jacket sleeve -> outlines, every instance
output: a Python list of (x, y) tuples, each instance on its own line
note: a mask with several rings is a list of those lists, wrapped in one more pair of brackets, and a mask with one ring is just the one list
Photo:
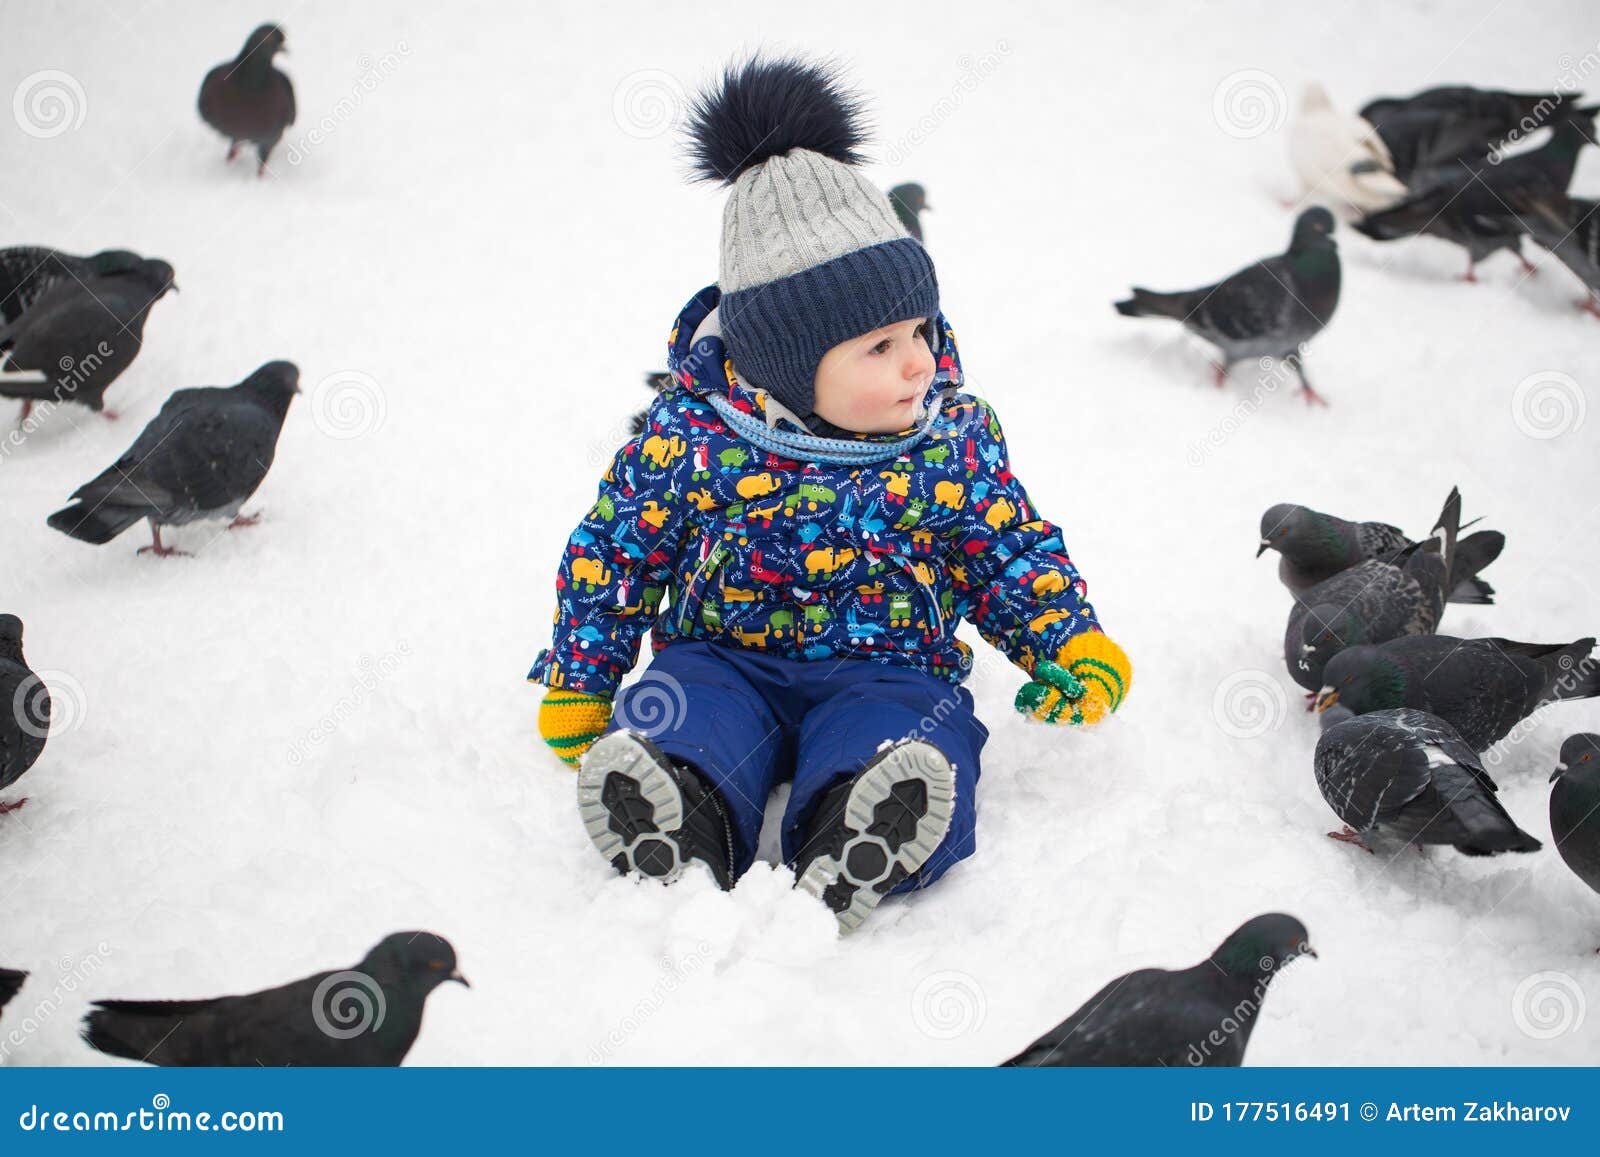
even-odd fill
[(1010, 470), (1008, 450), (998, 418), (985, 400), (972, 398), (975, 411), (968, 420), (966, 435), (976, 443), (975, 468), (965, 512), (967, 517), (947, 551), (956, 594), (955, 609), (978, 629), (984, 638), (1030, 675), (1038, 658), (1053, 658), (1070, 637), (1101, 628), (1086, 595), (1087, 587), (1067, 553), (1059, 528), (1038, 515), (1023, 486)]
[(567, 541), (557, 576), (557, 602), (551, 646), (539, 653), (527, 678), (550, 687), (611, 697), (637, 660), (640, 643), (671, 580), (687, 527), (686, 504), (676, 485), (675, 465), (686, 449), (683, 437), (658, 419), (664, 402), (658, 400), (643, 431), (620, 449), (601, 480), (596, 501)]

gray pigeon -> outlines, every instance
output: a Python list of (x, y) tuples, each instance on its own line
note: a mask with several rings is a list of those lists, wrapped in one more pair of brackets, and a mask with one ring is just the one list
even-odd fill
[[(1291, 591), (1299, 593), (1363, 561), (1391, 557), (1414, 544), (1399, 528), (1380, 522), (1354, 522), (1294, 504), (1276, 504), (1261, 516), (1258, 557), (1270, 549), (1280, 553), (1279, 578)], [(1493, 604), (1493, 588), (1477, 575), (1501, 554), (1506, 538), (1498, 531), (1479, 531), (1458, 540), (1453, 561), (1448, 602), (1470, 604)]]
[(1517, 827), (1496, 797), (1497, 788), (1474, 751), (1450, 725), (1432, 714), (1407, 708), (1389, 709), (1358, 716), (1336, 705), (1322, 714), (1323, 729), (1315, 750), (1314, 769), (1319, 791), (1347, 828), (1329, 836), (1373, 850), (1375, 841), (1449, 845), (1470, 856), (1537, 851), (1541, 842)]
[(1300, 357), (1304, 344), (1326, 327), (1338, 304), (1342, 270), (1334, 236), (1334, 218), (1325, 208), (1317, 207), (1304, 211), (1296, 221), (1289, 249), (1284, 254), (1261, 260), (1215, 284), (1188, 291), (1160, 293), (1134, 287), (1132, 298), (1115, 304), (1124, 316), (1172, 318), (1217, 347), (1222, 359), (1216, 366), (1216, 386), (1222, 386), (1229, 368), (1237, 362), (1265, 357), (1281, 359), (1295, 371), (1307, 402), (1325, 403), (1309, 383)]
[(102, 1053), (165, 1067), (210, 1066), (398, 1066), (420, 1033), (425, 1000), (444, 981), (469, 984), (457, 969), (455, 953), (448, 941), (428, 931), (391, 933), (351, 969), (319, 973), (283, 986), (251, 994), (184, 1001), (97, 1001), (84, 1021), (83, 1038)]
[(235, 58), (210, 69), (202, 84), (198, 100), (198, 109), (205, 122), (231, 141), (226, 160), (233, 161), (243, 143), (255, 144), (258, 157), (258, 178), (264, 174), (269, 156), (283, 134), (296, 118), (296, 103), (292, 85), (287, 76), (273, 67), (273, 59), (278, 52), (287, 52), (284, 33), (277, 25), (264, 25), (254, 29)]
[(925, 189), (920, 183), (911, 182), (894, 186), (887, 193), (898, 219), (912, 237), (919, 241), (923, 240), (923, 233), (920, 221), (920, 213), (932, 208), (927, 202)]
[(1406, 635), (1432, 634), (1438, 623), (1448, 594), (1459, 525), (1460, 495), (1453, 488), (1430, 538), (1389, 556), (1357, 564), (1297, 595), (1289, 616), (1284, 639), (1284, 658), (1292, 678), (1309, 692), (1318, 692), (1323, 685), (1323, 668), (1330, 658), (1345, 647), (1363, 643), (1379, 643)]
[(1239, 927), (1206, 959), (1186, 970), (1142, 969), (1123, 975), (1105, 986), (1074, 1013), (1001, 1067), (1142, 1066), (1199, 1067), (1239, 1067), (1266, 989), (1280, 967), (1302, 955), (1316, 957), (1303, 924), (1292, 916), (1274, 913), (1255, 917)]
[(52, 286), (64, 281), (87, 281), (91, 278), (133, 270), (142, 259), (137, 254), (124, 250), (107, 250), (83, 258), (45, 247), (13, 247), (0, 249), (0, 322), (12, 323)]
[(0, 968), (0, 1009), (3, 1009), (20, 990), (28, 975), (26, 971)]
[(1564, 862), (1593, 890), (1600, 894), (1600, 734), (1580, 733), (1567, 737), (1561, 748), (1557, 766), (1550, 778), (1552, 784), (1549, 811), (1553, 839)]
[(1576, 304), (1596, 317), (1600, 317), (1600, 202), (1573, 197), (1553, 195), (1531, 201), (1523, 218), (1533, 239), (1551, 252), (1577, 276), (1588, 289), (1588, 294)]
[[(47, 687), (27, 665), (22, 651), (23, 624), (16, 615), (0, 614), (0, 791), (13, 785), (35, 764), (45, 746), (51, 718), (51, 701)], [(0, 801), (0, 815), (16, 810), (28, 802), (25, 797), (13, 803)]]
[(1331, 657), (1324, 669), (1324, 684), (1315, 703), (1319, 711), (1340, 703), (1359, 715), (1390, 708), (1409, 707), (1435, 714), (1457, 730), (1466, 743), (1480, 753), (1509, 734), (1524, 719), (1546, 703), (1600, 696), (1600, 665), (1589, 658), (1596, 639), (1587, 637), (1568, 644), (1530, 644), (1496, 638), (1462, 639), (1439, 635), (1401, 637), (1376, 645), (1357, 644)]
[(22, 420), (36, 401), (75, 402), (99, 413), (104, 409), (104, 393), (140, 353), (144, 325), (150, 308), (170, 290), (176, 291), (172, 266), (163, 261), (143, 258), (134, 267), (82, 280), (75, 278), (56, 279), (15, 321), (0, 327), (0, 349), (9, 349), (9, 364), (0, 375), (0, 396), (23, 400)]
[(298, 367), (284, 360), (265, 364), (237, 386), (184, 389), (174, 392), (121, 459), (72, 494), (75, 504), (49, 515), (48, 525), (79, 540), (105, 544), (140, 520), (149, 520), (154, 543), (140, 549), (164, 556), (185, 553), (162, 546), (160, 528), (206, 519), (231, 519), (230, 528), (253, 525), (260, 516), (238, 517), (239, 511), (263, 481), (274, 460), (275, 449), (292, 397), (298, 393)]

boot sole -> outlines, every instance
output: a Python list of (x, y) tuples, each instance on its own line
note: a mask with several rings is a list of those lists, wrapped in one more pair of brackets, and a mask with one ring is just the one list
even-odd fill
[(955, 774), (946, 756), (930, 743), (914, 740), (893, 747), (858, 777), (845, 804), (844, 823), (851, 834), (838, 856), (822, 853), (808, 865), (796, 884), (834, 910), (841, 932), (854, 931), (892, 888), (927, 863), (949, 830), (955, 803)]
[(577, 779), (579, 812), (589, 837), (601, 854), (621, 873), (635, 872), (669, 883), (683, 874), (688, 856), (677, 837), (686, 817), (682, 791), (667, 768), (665, 757), (651, 743), (623, 729), (602, 736), (584, 756)]

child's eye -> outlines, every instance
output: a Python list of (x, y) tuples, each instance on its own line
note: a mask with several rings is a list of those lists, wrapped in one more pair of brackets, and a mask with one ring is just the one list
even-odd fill
[(925, 337), (928, 331), (929, 327), (927, 322), (923, 322), (918, 325), (914, 335), (920, 337)]
[(885, 353), (892, 344), (892, 339), (884, 338), (871, 349), (872, 354), (880, 354)]

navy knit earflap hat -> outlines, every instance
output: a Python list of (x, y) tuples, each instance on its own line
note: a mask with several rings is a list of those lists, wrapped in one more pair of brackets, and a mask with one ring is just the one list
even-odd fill
[(768, 60), (758, 56), (726, 69), (718, 84), (695, 98), (689, 117), (689, 153), (696, 178), (732, 186), (724, 211), (719, 268), (719, 321), (730, 358), (743, 379), (769, 393), (799, 417), (814, 425), (814, 378), (824, 353), (839, 343), (893, 323), (938, 315), (939, 297), (934, 267), (926, 249), (903, 228), (887, 196), (858, 173), (864, 134), (859, 100), (846, 91), (835, 67), (788, 57)]

